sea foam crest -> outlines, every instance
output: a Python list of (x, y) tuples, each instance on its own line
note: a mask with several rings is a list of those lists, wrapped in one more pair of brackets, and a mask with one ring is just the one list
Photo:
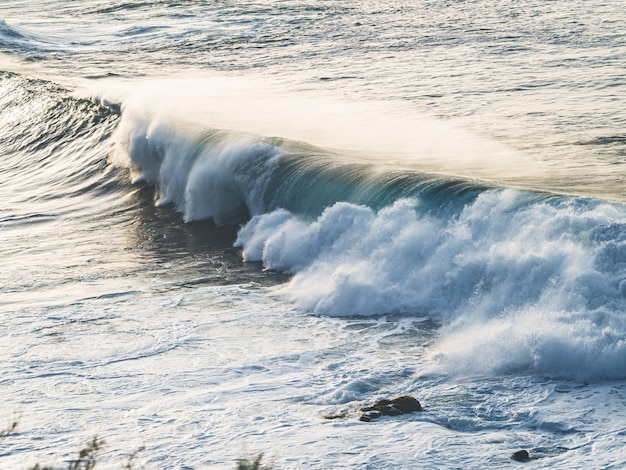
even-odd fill
[(184, 215), (186, 221), (212, 218), (219, 224), (235, 223), (246, 219), (249, 214), (262, 210), (258, 207), (259, 196), (282, 150), (249, 135), (196, 128), (126, 112), (116, 134), (117, 147), (113, 153), (113, 161), (129, 166), (136, 182), (143, 181), (158, 186), (159, 204), (173, 203)]
[(622, 205), (572, 198), (557, 198), (529, 202), (526, 193), (514, 190), (486, 190), (456, 217), (444, 219), (420, 214), (418, 200), (401, 200), (377, 212), (362, 206), (339, 202), (325, 211), (317, 220), (308, 223), (283, 210), (256, 216), (240, 231), (237, 242), (247, 260), (262, 260), (266, 267), (294, 273), (293, 279), (279, 291), (306, 311), (339, 316), (366, 315), (396, 312), (431, 316), (443, 324), (442, 337), (430, 350), (434, 364), (447, 371), (480, 372), (527, 367), (551, 376), (582, 377), (626, 377), (626, 360), (626, 236), (625, 211)]

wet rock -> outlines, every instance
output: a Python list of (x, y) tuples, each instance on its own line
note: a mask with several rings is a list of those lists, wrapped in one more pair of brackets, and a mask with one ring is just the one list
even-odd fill
[(372, 405), (361, 408), (359, 409), (363, 413), (359, 419), (368, 422), (383, 416), (396, 416), (404, 414), (423, 410), (421, 404), (414, 397), (408, 396), (403, 396), (390, 400), (384, 399), (378, 401)]
[(423, 410), (421, 405), (418, 400), (413, 397), (409, 396), (402, 396), (391, 400), (393, 407), (405, 413), (415, 412)]
[(360, 416), (359, 420), (361, 421), (368, 422), (374, 419), (376, 419), (382, 416), (381, 412), (377, 410), (372, 410), (364, 413)]
[(530, 460), (531, 458), (527, 450), (523, 449), (518, 451), (517, 451), (511, 455), (511, 459), (518, 461), (523, 462)]

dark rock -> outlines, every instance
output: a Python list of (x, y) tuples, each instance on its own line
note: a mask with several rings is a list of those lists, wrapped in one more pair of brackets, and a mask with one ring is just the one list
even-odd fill
[(361, 421), (368, 422), (374, 419), (376, 419), (382, 416), (381, 412), (377, 410), (370, 410), (372, 411), (368, 411), (361, 415), (362, 416), (358, 419)]
[(364, 411), (365, 412), (375, 410), (380, 410), (385, 407), (392, 405), (392, 404), (391, 400), (389, 400), (384, 399), (378, 401), (373, 405), (365, 407), (360, 408), (360, 411)]
[(384, 399), (378, 401), (372, 405), (360, 408), (360, 411), (364, 412), (364, 413), (359, 420), (368, 422), (381, 416), (397, 416), (416, 411), (422, 411), (421, 405), (418, 400), (410, 396), (402, 396), (391, 400)]
[(322, 418), (329, 420), (340, 419), (346, 418), (349, 415), (346, 413), (339, 413), (341, 414), (331, 415), (327, 415)]
[(423, 410), (421, 405), (418, 400), (413, 397), (409, 396), (402, 396), (391, 400), (393, 407), (399, 410), (403, 413), (407, 413), (421, 411)]
[(530, 460), (531, 458), (527, 450), (522, 449), (522, 450), (517, 451), (511, 455), (511, 459), (518, 461), (523, 462)]

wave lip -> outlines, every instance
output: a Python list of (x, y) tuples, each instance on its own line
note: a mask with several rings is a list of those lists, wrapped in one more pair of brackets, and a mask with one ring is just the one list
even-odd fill
[(211, 218), (222, 224), (243, 222), (251, 216), (282, 208), (308, 219), (319, 216), (326, 208), (343, 201), (380, 209), (401, 198), (412, 197), (419, 199), (420, 210), (451, 214), (457, 212), (491, 186), (479, 181), (420, 172), (415, 170), (400, 170), (288, 139), (262, 137), (254, 134), (200, 127), (171, 119), (154, 117), (135, 110), (124, 109), (117, 135), (113, 161), (129, 167), (135, 181), (143, 181), (158, 186), (158, 204), (174, 203), (188, 221)]
[(219, 224), (236, 223), (246, 219), (250, 211), (260, 210), (256, 194), (269, 174), (276, 158), (281, 154), (280, 149), (247, 135), (216, 130), (206, 130), (194, 128), (174, 128), (170, 125), (140, 118), (128, 119), (128, 114), (123, 114), (123, 119), (116, 137), (117, 144), (113, 158), (116, 162), (129, 167), (135, 182), (144, 181), (158, 186), (158, 204), (174, 203), (187, 221), (212, 218)]

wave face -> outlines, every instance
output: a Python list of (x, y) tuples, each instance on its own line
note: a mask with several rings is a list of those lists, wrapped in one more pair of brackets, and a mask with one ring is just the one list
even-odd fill
[(14, 54), (29, 60), (34, 60), (42, 58), (45, 54), (50, 52), (57, 48), (51, 41), (41, 35), (29, 32), (7, 23), (4, 19), (0, 18), (0, 52), (8, 54)]
[(267, 269), (292, 273), (293, 279), (277, 292), (308, 312), (336, 316), (362, 316), (395, 313), (428, 316), (443, 325), (441, 341), (432, 347), (432, 363), (451, 371), (532, 369), (551, 376), (626, 377), (626, 326), (623, 315), (626, 308), (626, 212), (623, 205), (589, 198), (560, 196), (494, 187), (480, 182), (409, 171), (392, 170), (298, 142), (216, 130), (199, 129), (162, 120), (126, 115), (118, 132), (118, 159), (127, 154), (135, 179), (157, 184), (161, 203), (173, 202), (189, 221), (210, 217), (221, 223), (244, 223), (235, 244), (242, 248), (245, 261), (262, 261)]
[(161, 118), (157, 119), (125, 112), (116, 139), (115, 161), (130, 167), (134, 181), (143, 180), (158, 186), (159, 204), (174, 203), (189, 221), (212, 217), (219, 223), (243, 222), (251, 215), (259, 215), (281, 207), (306, 218), (317, 217), (328, 207), (340, 201), (366, 205), (375, 209), (380, 209), (403, 197), (418, 197), (422, 211), (433, 211), (441, 214), (456, 212), (490, 186), (474, 180), (390, 168), (292, 140), (265, 137), (233, 131), (208, 129)]

